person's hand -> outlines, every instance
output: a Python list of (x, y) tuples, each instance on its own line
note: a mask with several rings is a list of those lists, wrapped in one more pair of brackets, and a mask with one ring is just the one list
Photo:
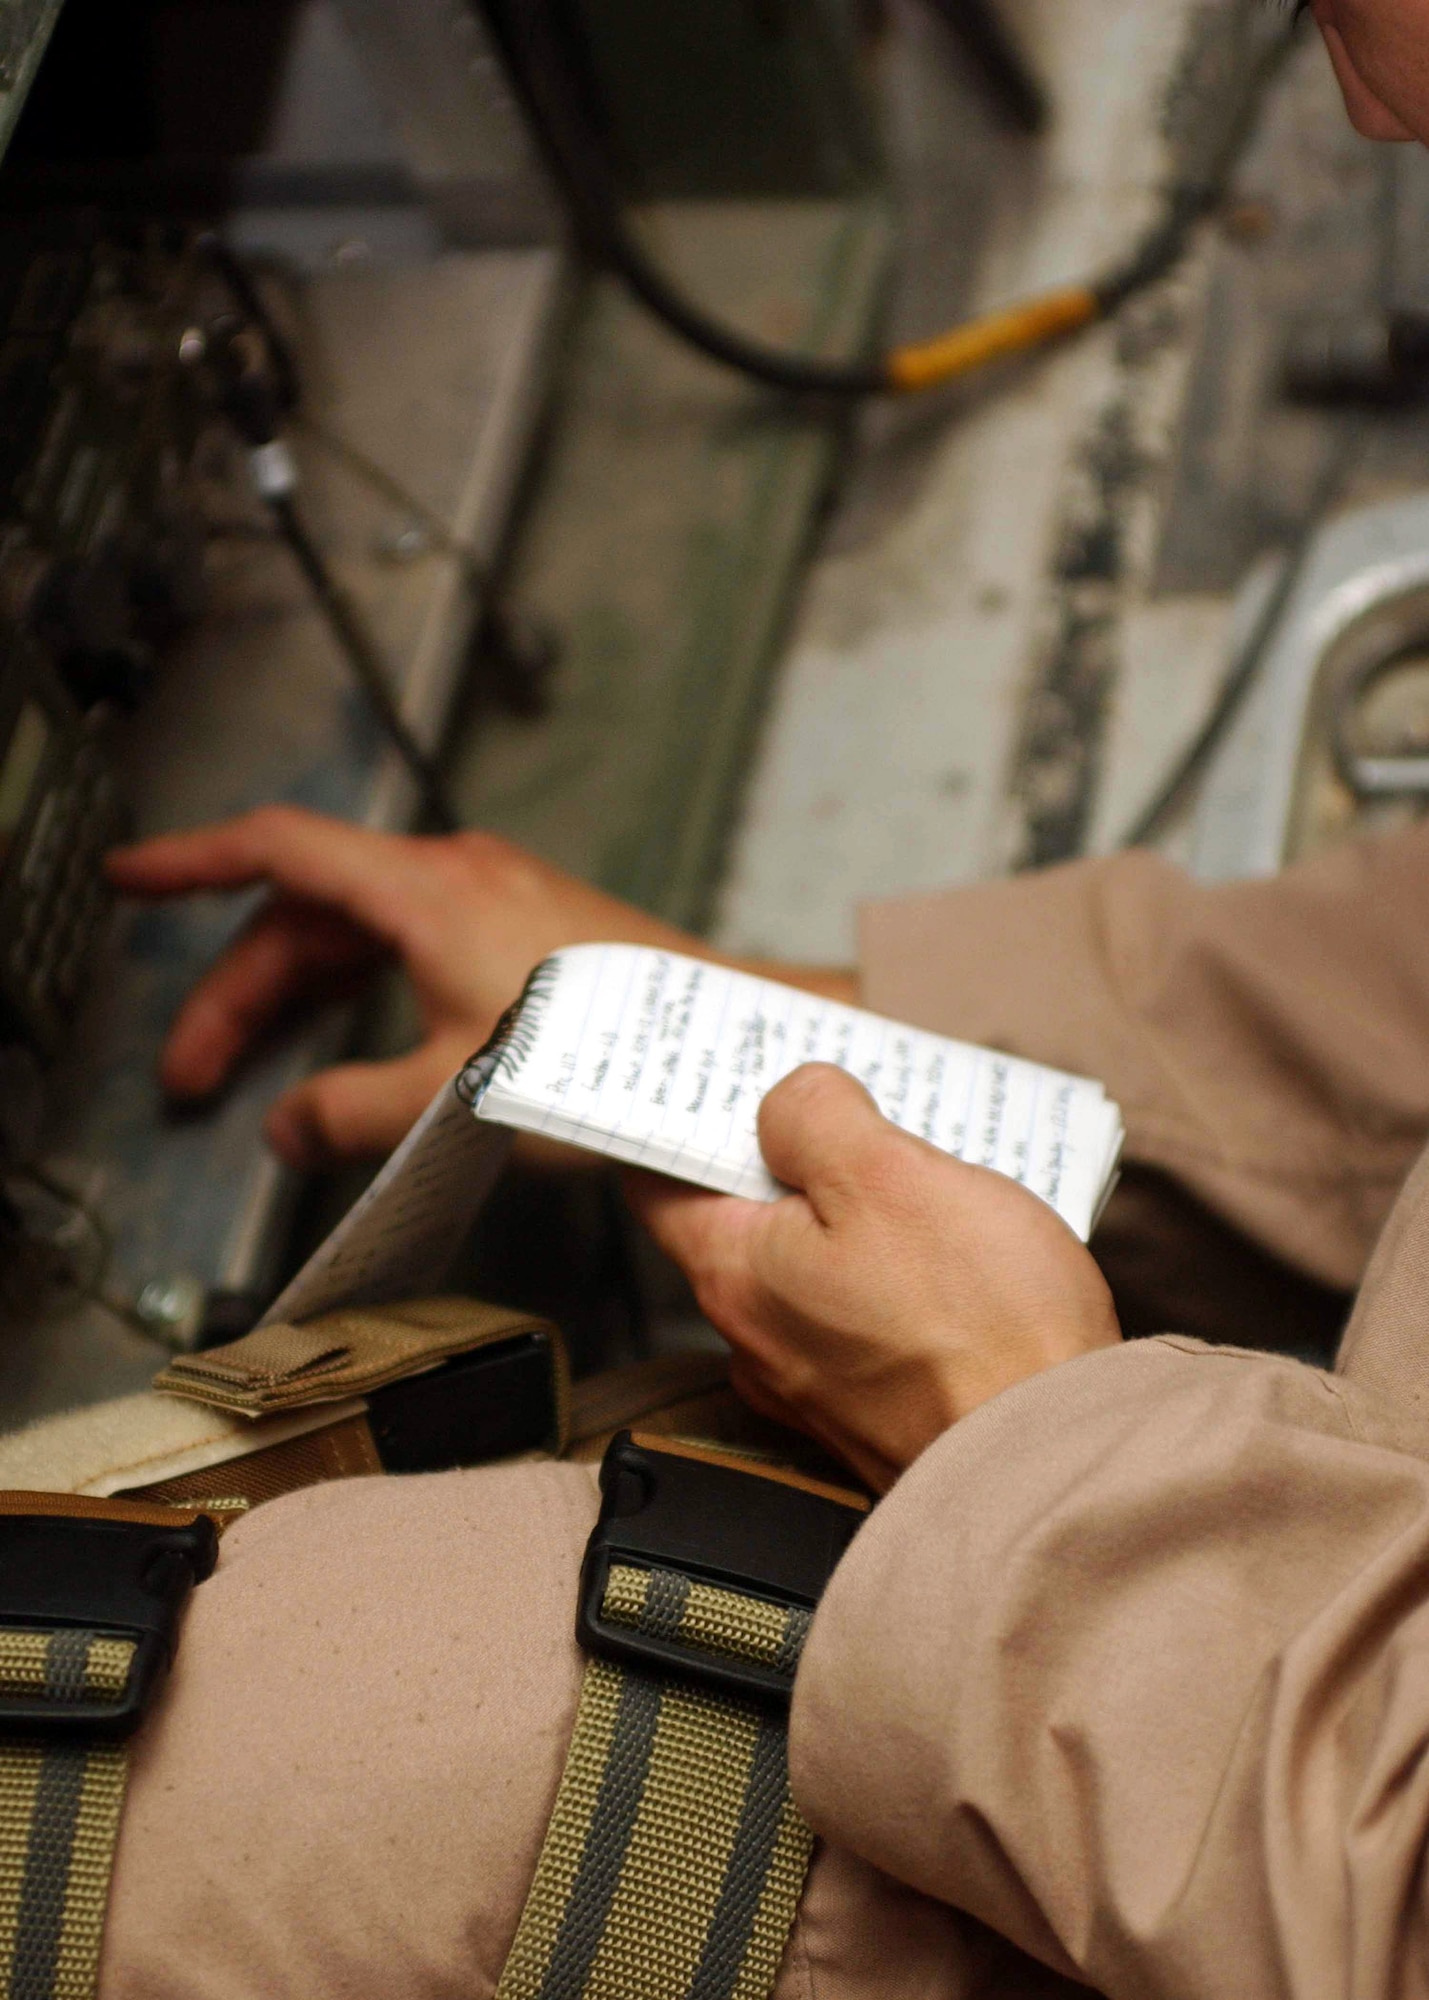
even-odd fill
[(266, 1131), (275, 1149), (294, 1166), (387, 1151), (398, 1142), (444, 1081), (481, 1045), (536, 963), (557, 948), (581, 942), (622, 940), (701, 954), (698, 941), (496, 839), (476, 832), (435, 839), (384, 835), (294, 808), (272, 806), (220, 825), (160, 838), (110, 854), (108, 868), (115, 887), (132, 895), (155, 899), (267, 883), (272, 893), (255, 917), (190, 995), (170, 1031), (160, 1064), (164, 1087), (177, 1100), (198, 1100), (216, 1091), (259, 1036), (296, 1005), (347, 992), (384, 960), (401, 961), (413, 983), (426, 1031), (419, 1048), (396, 1060), (331, 1067), (289, 1092), (272, 1107)]
[[(397, 1060), (333, 1066), (284, 1095), (268, 1114), (267, 1137), (283, 1158), (298, 1167), (386, 1152), (398, 1143), (444, 1082), (483, 1043), (536, 964), (556, 949), (585, 942), (633, 943), (736, 964), (691, 936), (491, 835), (474, 831), (432, 838), (382, 834), (296, 808), (268, 807), (221, 824), (150, 840), (109, 855), (109, 875), (121, 892), (152, 899), (267, 885), (272, 893), (255, 917), (188, 998), (170, 1031), (160, 1063), (164, 1088), (181, 1102), (206, 1098), (219, 1089), (258, 1038), (297, 1005), (340, 997), (384, 962), (400, 962), (412, 981), (425, 1030), (419, 1047)], [(853, 1001), (857, 983), (849, 973), (744, 962), (745, 969)]]
[(880, 1491), (937, 1436), (979, 1404), (1026, 1377), (1121, 1338), (1109, 1290), (1093, 1258), (1050, 1207), (1008, 1178), (959, 1162), (888, 1123), (859, 1084), (839, 1070), (813, 1064), (795, 1072), (767, 1095), (760, 1109), (760, 1143), (768, 1166), (793, 1192), (772, 1205), (710, 1194), (644, 1173), (628, 1176), (630, 1203), (660, 1244), (683, 1267), (707, 1316), (733, 1346), (733, 1385), (756, 1410), (809, 1432)]

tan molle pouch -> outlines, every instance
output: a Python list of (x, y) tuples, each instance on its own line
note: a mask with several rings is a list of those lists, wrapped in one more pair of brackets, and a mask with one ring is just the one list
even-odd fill
[(268, 1325), (233, 1343), (169, 1362), (150, 1391), (51, 1418), (0, 1440), (0, 1486), (106, 1497), (122, 1495), (239, 1511), (321, 1481), (392, 1472), (436, 1471), (564, 1448), (568, 1424), (567, 1365), (558, 1329), (528, 1314), (469, 1299), (448, 1297), (334, 1312), (301, 1325)]

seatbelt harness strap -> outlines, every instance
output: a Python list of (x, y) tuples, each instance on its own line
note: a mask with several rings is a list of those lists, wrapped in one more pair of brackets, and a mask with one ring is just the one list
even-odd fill
[(182, 1609), (193, 1586), (212, 1572), (218, 1533), (206, 1515), (160, 1507), (47, 1494), (0, 1493), (0, 2000), (93, 2000), (113, 1861), (127, 1778), (129, 1734), (138, 1726), (167, 1670)]
[[(56, 1742), (6, 1743), (0, 1750), (0, 1962), (5, 1968), (3, 1992), (13, 2000), (86, 2000), (94, 1992), (114, 1851), (127, 1781), (128, 1746)], [(53, 1682), (73, 1671), (67, 1661), (49, 1672)], [(66, 1644), (53, 1636), (43, 1642), (52, 1656)], [(110, 1644), (87, 1635), (72, 1635), (94, 1647)]]
[(535, 1877), (496, 2000), (763, 2000), (773, 1988), (808, 1868), (814, 1838), (789, 1794), (786, 1715), (799, 1655), (823, 1586), (868, 1508), (861, 1497), (668, 1440), (641, 1440), (623, 1432), (612, 1443), (602, 1469), (603, 1507), (583, 1568), (578, 1637), (590, 1652), (567, 1762)]

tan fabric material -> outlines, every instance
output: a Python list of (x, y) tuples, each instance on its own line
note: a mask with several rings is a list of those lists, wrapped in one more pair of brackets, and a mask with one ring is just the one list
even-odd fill
[(249, 1452), (286, 1441), (365, 1409), (361, 1401), (254, 1421), (150, 1391), (42, 1419), (20, 1431), (0, 1436), (0, 1486), (102, 1497), (199, 1472)]
[(1400, 1186), (1429, 1132), (1429, 823), (1404, 834), (1340, 847), (1269, 881), (1199, 886), (1155, 857), (1137, 852), (1002, 882), (877, 904), (861, 913), (861, 973), (866, 1002), (877, 1011), (1099, 1077), (1124, 1109), (1129, 1162), (1164, 1170), (1207, 1205), (1309, 1276), (1337, 1288), (1356, 1284)]
[[(856, 1539), (815, 1620), (796, 1691), (790, 1741), (794, 1793), (818, 1829), (927, 1893), (975, 1914), (1057, 1970), (1124, 2000), (1381, 2000), (1429, 1991), (1429, 1161), (1412, 1172), (1371, 1261), (1334, 1375), (1279, 1358), (1169, 1336), (1089, 1356), (998, 1397), (924, 1453)], [(1359, 1276), (1384, 1213), (1424, 1139), (1429, 1099), (1429, 832), (1334, 855), (1274, 882), (1202, 889), (1142, 855), (870, 912), (864, 922), (871, 1004), (1103, 1076), (1126, 1108), (1132, 1160), (1170, 1175), (1268, 1249), (1338, 1286)]]
[(252, 1508), (323, 1481), (382, 1475), (383, 1468), (367, 1416), (360, 1414), (198, 1471), (149, 1484), (130, 1492), (170, 1504), (209, 1505), (216, 1501), (242, 1501)]
[(861, 1532), (816, 1618), (796, 1694), (790, 1746), (795, 1794), (817, 1827), (924, 1890), (970, 1910), (1044, 1959), (1118, 1996), (1317, 1996), (1370, 2000), (1421, 1992), (1429, 1929), (1424, 1862), (1429, 1815), (1429, 1464), (1377, 1387), (1322, 1375), (1293, 1362), (1171, 1339), (1129, 1345), (1070, 1364), (992, 1401), (928, 1451)]
[[(77, 1737), (53, 1733), (13, 1715), (9, 1728), (0, 1732), (0, 1992), (11, 2000), (94, 2000), (114, 1852), (127, 1782), (128, 1744), (105, 1740), (88, 1720)], [(34, 1627), (11, 1626), (0, 1632), (0, 1694), (21, 1710), (41, 1711), (51, 1724), (68, 1713), (116, 1707), (126, 1699), (139, 1646), (104, 1629), (40, 1623), (53, 1607), (36, 1601)], [(194, 1523), (198, 1516), (152, 1505), (32, 1491), (0, 1491), (0, 1517), (98, 1521), (164, 1529)], [(4, 1572), (0, 1585), (10, 1584), (10, 1616), (16, 1615), (12, 1579)]]
[(694, 1435), (710, 1435), (698, 1421), (705, 1400), (723, 1398), (728, 1378), (728, 1354), (722, 1351), (661, 1356), (598, 1373), (572, 1384), (568, 1456), (599, 1461), (611, 1436), (621, 1428), (642, 1426), (647, 1418), (664, 1429), (665, 1419), (673, 1410), (678, 1430)]
[[(584, 1467), (527, 1464), (424, 1477), (346, 1482), (281, 1499), (238, 1522), (226, 1537), (216, 1573), (192, 1598), (173, 1676), (161, 1706), (135, 1741), (100, 1980), (101, 2000), (454, 2000), (484, 2000), (493, 1993), (534, 1871), (570, 1737), (583, 1664), (572, 1635), (579, 1558), (596, 1511), (595, 1481)], [(818, 1852), (775, 1992), (779, 2000), (961, 2000), (1029, 1989), (986, 1982), (1011, 1957), (999, 1944), (844, 1853)]]
[(0, 1740), (0, 1992), (20, 2000), (43, 1994), (46, 2000), (94, 2000), (108, 1898), (111, 1863), (124, 1802), (128, 1755), (125, 1745), (94, 1742), (71, 1744), (33, 1739)]
[[(793, 1705), (795, 1800), (831, 1843), (818, 1853), (777, 1989), (782, 2000), (1063, 2000), (1074, 1977), (1122, 2000), (1404, 2000), (1429, 1990), (1429, 1310), (1429, 1169), (1419, 1169), (1383, 1237), (1334, 1376), (1274, 1357), (1164, 1337), (1087, 1357), (998, 1397), (926, 1452), (862, 1529), (815, 1620)], [(584, 1468), (546, 1466), (335, 1486), (281, 1501), (236, 1525), (191, 1612), (171, 1695), (138, 1741), (100, 1987), (104, 2000), (338, 2000), (490, 1994), (514, 1931), (566, 1749), (579, 1674), (569, 1612), (594, 1496)], [(1311, 863), (1279, 883), (1200, 889), (1143, 856), (903, 904), (866, 917), (866, 989), (874, 1006), (1104, 1076), (1127, 1110), (1133, 1159), (1325, 1286), (1354, 1283), (1429, 1126), (1429, 831)]]
[[(586, 1663), (571, 1743), (536, 1872), (496, 1999), (683, 2000), (698, 1992), (716, 2000), (768, 2000), (778, 1975), (812, 1856), (813, 1836), (788, 1794), (785, 1714), (763, 1703), (714, 1692), (679, 1676), (653, 1675), (595, 1656)], [(810, 1614), (687, 1582), (676, 1574), (613, 1566), (600, 1608), (606, 1622), (681, 1641), (695, 1650), (776, 1667), (790, 1683)]]
[(1129, 1336), (1142, 1336), (1171, 1328), (1217, 1342), (1259, 1346), (1325, 1361), (1333, 1356), (1354, 1299), (1350, 1289), (1327, 1286), (1292, 1268), (1158, 1170), (1132, 1164), (1124, 1169), (1090, 1244), (1112, 1288), (1121, 1325)]
[(48, 1693), (53, 1701), (99, 1698), (117, 1702), (126, 1690), (135, 1650), (135, 1642), (91, 1634), (85, 1640), (83, 1669), (71, 1675), (67, 1694), (50, 1689), (50, 1656), (54, 1630), (7, 1627), (0, 1631), (0, 1694), (35, 1698)]
[(175, 1358), (155, 1379), (154, 1388), (250, 1417), (354, 1397), (435, 1366), (447, 1357), (531, 1330), (552, 1331), (547, 1323), (529, 1314), (461, 1297), (447, 1297), (379, 1307), (334, 1311), (297, 1326), (278, 1321), (259, 1328), (234, 1343)]
[(199, 1516), (200, 1509), (179, 1509), (143, 1500), (105, 1499), (40, 1491), (0, 1490), (0, 1516), (98, 1519), (149, 1526), (174, 1527), (191, 1525)]
[(1429, 1453), (1429, 1157), (1427, 1153), (1418, 1163), (1377, 1246), (1341, 1346), (1338, 1367), (1353, 1383), (1378, 1392), (1383, 1422), (1392, 1412), (1396, 1436), (1411, 1450)]

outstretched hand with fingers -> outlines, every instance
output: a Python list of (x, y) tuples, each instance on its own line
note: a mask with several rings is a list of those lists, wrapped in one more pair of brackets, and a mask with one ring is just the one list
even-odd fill
[(796, 1071), (769, 1093), (760, 1109), (760, 1144), (770, 1170), (793, 1191), (772, 1205), (713, 1195), (643, 1173), (629, 1175), (630, 1203), (663, 1247), (682, 1265), (707, 1316), (732, 1344), (734, 1385), (755, 1409), (809, 1432), (881, 1491), (948, 1425), (1013, 1383), (1121, 1337), (1109, 1291), (1092, 1256), (1049, 1206), (1008, 1178), (955, 1160), (890, 1124), (858, 1083), (839, 1070), (815, 1064)]
[(567, 944), (611, 939), (697, 952), (704, 948), (686, 935), (488, 835), (473, 832), (431, 839), (378, 833), (296, 808), (270, 807), (212, 827), (156, 838), (110, 855), (109, 874), (119, 890), (148, 900), (267, 884), (268, 900), (189, 997), (172, 1026), (161, 1060), (163, 1086), (176, 1100), (199, 1100), (218, 1090), (259, 1035), (295, 1005), (347, 993), (384, 961), (400, 961), (411, 977), (425, 1030), (420, 1046), (396, 1060), (331, 1067), (292, 1090), (271, 1109), (266, 1130), (275, 1149), (294, 1166), (383, 1152), (397, 1143), (443, 1082), (480, 1045), (539, 959)]

